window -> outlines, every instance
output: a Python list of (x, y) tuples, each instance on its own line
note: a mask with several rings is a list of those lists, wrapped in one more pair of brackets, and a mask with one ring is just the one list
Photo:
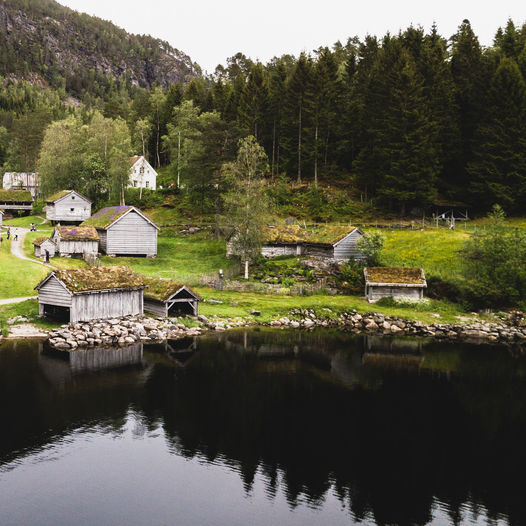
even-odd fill
[(72, 197), (72, 200), (76, 199), (75, 198), (74, 194)]
[(133, 187), (137, 187), (137, 182), (135, 179), (133, 182)]
[(73, 213), (75, 209), (74, 208), (70, 208), (70, 212)]
[(149, 181), (146, 181), (145, 186), (147, 188), (149, 188)]

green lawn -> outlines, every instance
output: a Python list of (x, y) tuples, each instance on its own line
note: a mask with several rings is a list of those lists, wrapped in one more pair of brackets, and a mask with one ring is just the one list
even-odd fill
[[(33, 223), (38, 227), (42, 222), (45, 218), (45, 214), (38, 216), (33, 215), (18, 217), (11, 219), (3, 221), (4, 226), (20, 227), (25, 228), (30, 228), (31, 223)], [(49, 224), (50, 223), (46, 224), (46, 228), (49, 228)]]
[(42, 328), (54, 328), (60, 326), (62, 323), (46, 320), (48, 319), (38, 317), (39, 309), (37, 300), (28, 300), (23, 302), (7, 305), (0, 305), (0, 334), (6, 336), (9, 326), (7, 322), (8, 320), (17, 316), (22, 316), (28, 319), (28, 321), (37, 327)]

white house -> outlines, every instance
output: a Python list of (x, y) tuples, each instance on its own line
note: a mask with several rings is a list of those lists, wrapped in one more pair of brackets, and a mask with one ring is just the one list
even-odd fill
[(77, 192), (72, 190), (64, 190), (56, 193), (46, 199), (46, 219), (52, 222), (81, 222), (87, 219), (91, 216), (91, 202), (83, 196)]
[(157, 173), (144, 157), (145, 156), (132, 156), (130, 160), (131, 165), (129, 182), (128, 187), (131, 188), (144, 188), (154, 190), (156, 190), (156, 183)]
[(3, 183), (2, 188), (5, 190), (26, 190), (30, 191), (33, 199), (40, 197), (40, 191), (38, 174), (33, 172), (29, 173), (15, 172), (5, 172), (3, 178)]

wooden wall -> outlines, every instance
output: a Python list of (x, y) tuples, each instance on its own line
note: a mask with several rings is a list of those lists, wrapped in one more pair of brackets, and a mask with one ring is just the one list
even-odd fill
[(88, 240), (65, 240), (55, 233), (54, 240), (57, 246), (57, 251), (60, 256), (65, 256), (77, 254), (86, 254), (98, 255), (98, 241)]
[(71, 307), (72, 303), (72, 294), (61, 284), (57, 278), (53, 276), (39, 289), (38, 296), (39, 304), (46, 304), (64, 307)]
[(35, 251), (34, 252), (36, 257), (42, 257), (46, 254), (45, 253), (46, 248), (49, 252), (50, 257), (54, 257), (55, 253), (56, 247), (54, 242), (50, 240), (46, 240), (39, 246), (35, 245), (34, 247)]
[(366, 285), (366, 296), (369, 302), (373, 303), (376, 302), (382, 298), (388, 297), (392, 297), (395, 299), (415, 301), (423, 299), (423, 288), (419, 287), (395, 287)]
[(108, 228), (106, 232), (107, 234), (105, 252), (110, 255), (136, 255), (155, 256), (157, 253), (157, 229), (136, 212), (132, 210)]
[(121, 291), (94, 292), (83, 294), (73, 296), (71, 311), (71, 322), (118, 317), (129, 315), (143, 314), (143, 291), (141, 290)]
[(263, 245), (261, 249), (261, 253), (263, 257), (272, 258), (287, 255), (301, 255), (302, 251), (301, 245), (272, 245)]
[(356, 243), (363, 235), (357, 230), (355, 230), (334, 246), (334, 258), (337, 259), (347, 260), (352, 257), (355, 259), (362, 259), (363, 257), (356, 247)]
[(48, 220), (59, 221), (81, 222), (87, 219), (91, 216), (91, 203), (78, 195), (71, 193), (59, 201), (46, 206), (46, 217)]
[(145, 297), (144, 300), (144, 308), (145, 312), (148, 312), (157, 316), (163, 317), (167, 317), (168, 315), (167, 305), (163, 302), (149, 298)]

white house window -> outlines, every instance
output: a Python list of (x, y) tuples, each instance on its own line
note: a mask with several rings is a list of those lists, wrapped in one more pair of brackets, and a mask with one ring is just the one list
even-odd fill
[(135, 179), (133, 182), (133, 186), (136, 187), (137, 187), (137, 182)]
[(146, 181), (145, 186), (147, 188), (149, 188), (149, 181)]
[(75, 198), (75, 196), (72, 196), (72, 200), (76, 199)]
[(74, 213), (72, 212), (74, 212), (74, 208), (70, 208), (70, 212)]

